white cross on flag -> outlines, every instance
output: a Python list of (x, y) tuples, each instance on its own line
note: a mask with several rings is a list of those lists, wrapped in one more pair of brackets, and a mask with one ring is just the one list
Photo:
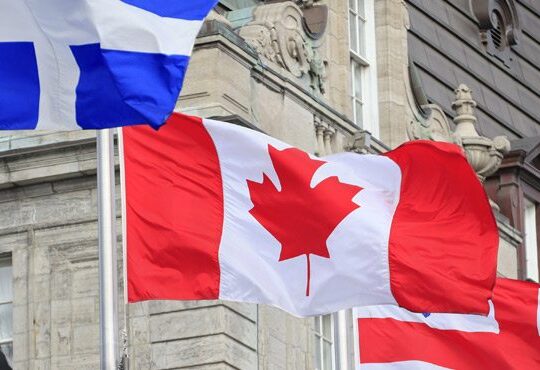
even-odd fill
[(157, 126), (163, 124), (173, 110), (180, 91), (195, 39), (205, 17), (218, 0), (91, 0), (0, 0), (0, 130), (40, 129), (57, 130), (96, 129), (145, 123)]

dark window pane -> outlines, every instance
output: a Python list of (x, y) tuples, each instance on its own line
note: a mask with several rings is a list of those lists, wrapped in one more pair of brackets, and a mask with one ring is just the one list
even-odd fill
[(12, 365), (13, 353), (13, 348), (12, 343), (8, 343), (6, 344), (0, 345), (0, 369), (4, 370), (10, 370)]

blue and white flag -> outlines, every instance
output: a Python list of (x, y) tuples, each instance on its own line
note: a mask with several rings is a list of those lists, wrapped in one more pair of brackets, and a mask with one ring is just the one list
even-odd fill
[(181, 88), (195, 39), (205, 17), (218, 0), (0, 0), (0, 130), (59, 130), (98, 129), (147, 123), (155, 127), (162, 125), (173, 110)]

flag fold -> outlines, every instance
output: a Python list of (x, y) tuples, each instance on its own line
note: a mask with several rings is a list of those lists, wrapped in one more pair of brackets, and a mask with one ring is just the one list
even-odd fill
[(126, 208), (128, 290), (130, 302), (154, 299), (218, 299), (271, 304), (299, 316), (323, 314), (349, 307), (382, 304), (399, 305), (418, 312), (488, 313), (495, 277), (498, 231), (488, 200), (481, 185), (458, 146), (424, 141), (408, 143), (384, 155), (363, 155), (344, 153), (318, 158), (261, 133), (231, 124), (175, 114), (159, 132), (143, 126), (123, 128)]
[(488, 369), (540, 369), (540, 284), (500, 278), (496, 282), (490, 314), (486, 317), (475, 315), (451, 314), (415, 314), (404, 309), (393, 306), (364, 307), (354, 310), (358, 324), (359, 346), (359, 361), (360, 369), (450, 369), (465, 370)]
[(22, 1), (0, 0), (0, 111), (0, 130), (56, 130), (101, 129), (120, 126), (148, 123), (155, 127), (161, 126), (172, 112), (180, 92), (194, 43), (204, 18), (218, 1), (214, 0), (171, 1), (167, 0), (26, 0)]

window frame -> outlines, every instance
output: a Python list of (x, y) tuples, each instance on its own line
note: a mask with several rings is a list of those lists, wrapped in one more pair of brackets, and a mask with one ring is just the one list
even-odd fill
[[(244, 9), (241, 7), (237, 7), (235, 3), (237, 1), (233, 0), (221, 0), (217, 3), (229, 10), (233, 10)], [(248, 3), (251, 1), (246, 1), (246, 3)], [(249, 7), (249, 5), (250, 4), (245, 4), (248, 5), (247, 7)], [(254, 6), (256, 5), (251, 5)]]
[[(316, 316), (314, 319), (314, 329), (312, 334), (315, 338), (314, 359), (315, 364), (314, 369), (319, 370), (332, 370), (336, 369), (336, 359), (335, 336), (335, 328), (334, 315), (331, 314), (327, 315)], [(330, 344), (331, 369), (326, 369), (325, 367), (326, 357), (324, 349), (324, 343)], [(330, 318), (330, 327), (329, 331), (330, 335), (330, 338), (325, 337), (324, 332), (324, 318)], [(316, 360), (317, 358), (321, 360), (319, 364)], [(317, 351), (319, 352), (317, 357)]]
[[(348, 35), (350, 62), (350, 68), (349, 70), (351, 91), (349, 96), (352, 107), (352, 114), (353, 122), (359, 127), (370, 132), (375, 137), (379, 137), (378, 89), (377, 84), (376, 51), (375, 20), (375, 7), (374, 0), (348, 0), (347, 4), (348, 30)], [(357, 76), (354, 71), (358, 68), (362, 69), (359, 74), (361, 82), (361, 96), (359, 97), (356, 93)], [(356, 31), (356, 45), (353, 46), (353, 36), (351, 30), (352, 15), (355, 17)], [(362, 110), (359, 117), (356, 103), (360, 103)], [(364, 6), (363, 13), (358, 9), (359, 3)], [(351, 8), (351, 1), (355, 4), (356, 9)]]
[[(524, 194), (523, 217), (523, 227), (524, 233), (523, 237), (525, 266), (524, 271), (525, 278), (540, 282), (540, 270), (538, 240), (538, 202)], [(535, 218), (531, 221), (531, 214)]]
[[(0, 307), (6, 305), (11, 305), (12, 310), (11, 311), (13, 315), (13, 305), (14, 301), (13, 290), (13, 260), (11, 254), (0, 254), (0, 264), (3, 265), (3, 263), (7, 261), (7, 266), (11, 267), (11, 272), (10, 283), (12, 284), (12, 288), (11, 295), (10, 299), (6, 299), (0, 300)], [(6, 345), (11, 345), (11, 350), (13, 354), (13, 332), (12, 330), (10, 337), (0, 338), (0, 346)], [(9, 364), (11, 364), (14, 358), (8, 358), (8, 354), (4, 353), (5, 357)], [(11, 323), (13, 327), (13, 317), (11, 317)]]

